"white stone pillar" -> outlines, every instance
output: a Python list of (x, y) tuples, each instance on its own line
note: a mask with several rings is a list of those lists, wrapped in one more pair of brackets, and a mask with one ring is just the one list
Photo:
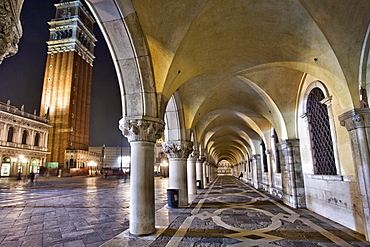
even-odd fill
[(258, 154), (254, 155), (252, 155), (252, 164), (253, 168), (252, 179), (253, 186), (257, 189), (259, 189), (260, 185), (260, 184), (262, 181), (262, 173), (261, 160), (261, 156)]
[(179, 206), (188, 206), (188, 199), (187, 176), (187, 161), (188, 157), (192, 150), (193, 143), (186, 141), (170, 141), (172, 142), (162, 143), (163, 151), (167, 156), (169, 160), (169, 185), (171, 189), (179, 189)]
[(130, 233), (134, 235), (147, 235), (155, 232), (155, 211), (154, 188), (154, 145), (157, 139), (161, 137), (164, 129), (164, 123), (159, 119), (150, 120), (140, 119), (127, 119), (129, 118), (120, 120), (120, 128), (123, 133), (129, 140), (131, 147), (131, 163), (130, 186)]
[(267, 150), (266, 151), (268, 166), (268, 187), (269, 193), (272, 193), (273, 184), (274, 175), (273, 177), (274, 171), (272, 165), (273, 155), (274, 155), (271, 149)]
[(213, 166), (214, 165), (210, 164), (209, 169), (209, 180), (210, 182), (214, 179), (214, 175)]
[(196, 162), (196, 180), (199, 181), (200, 181), (201, 185), (200, 183), (200, 188), (204, 189), (204, 184), (202, 180), (203, 180), (203, 164), (204, 158), (200, 156), (199, 156)]
[(202, 179), (202, 184), (204, 185), (203, 188), (205, 188), (208, 183), (207, 182), (207, 178), (206, 180), (207, 174), (206, 167), (208, 162), (206, 161), (204, 161), (202, 165), (202, 176), (203, 174)]
[(195, 150), (190, 156), (187, 161), (187, 170), (188, 194), (197, 194), (196, 179), (196, 161), (199, 154), (199, 152)]
[(370, 146), (369, 148), (370, 140), (370, 108), (362, 108), (360, 109), (354, 109), (339, 116), (340, 124), (343, 126), (345, 126), (350, 135), (351, 143), (352, 153), (356, 170), (356, 174), (358, 182), (359, 193), (361, 197), (362, 210), (363, 216), (362, 214), (363, 224), (366, 238), (369, 242), (370, 238)]
[(282, 161), (282, 180), (283, 198), (283, 202), (288, 205), (294, 208), (306, 208), (305, 193), (304, 182), (302, 168), (300, 153), (299, 140), (297, 139), (288, 139), (280, 142), (280, 146)]

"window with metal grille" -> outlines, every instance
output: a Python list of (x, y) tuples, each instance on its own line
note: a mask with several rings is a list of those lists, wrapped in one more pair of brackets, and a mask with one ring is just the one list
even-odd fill
[(262, 154), (263, 170), (264, 172), (268, 172), (268, 167), (267, 158), (266, 151), (266, 147), (263, 141), (261, 142), (262, 150)]
[(326, 105), (320, 102), (325, 98), (324, 94), (321, 89), (316, 87), (310, 93), (307, 100), (307, 113), (309, 121), (310, 128), (311, 142), (314, 161), (314, 169), (315, 174), (328, 175), (335, 175), (337, 174), (334, 155), (332, 138), (331, 135), (329, 119), (327, 107)]
[(281, 173), (281, 167), (280, 156), (278, 147), (279, 143), (279, 139), (275, 130), (274, 129), (274, 134), (273, 136), (275, 144), (275, 159), (276, 171), (277, 173)]

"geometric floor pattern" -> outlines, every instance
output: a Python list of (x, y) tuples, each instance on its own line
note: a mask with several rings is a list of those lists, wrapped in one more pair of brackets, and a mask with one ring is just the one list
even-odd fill
[(370, 246), (363, 236), (344, 227), (317, 215), (311, 213), (307, 210), (298, 210), (290, 208), (277, 199), (272, 197), (266, 193), (261, 192), (231, 176), (219, 176), (197, 197), (188, 209), (176, 209), (178, 215), (165, 231), (148, 246), (231, 246), (235, 247), (256, 246), (355, 246)]

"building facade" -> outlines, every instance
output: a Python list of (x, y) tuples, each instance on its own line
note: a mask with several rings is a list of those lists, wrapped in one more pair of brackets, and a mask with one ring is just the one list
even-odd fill
[(94, 43), (96, 40), (93, 33), (93, 27), (94, 19), (80, 0), (75, 1), (62, 1), (55, 5), (56, 9), (56, 14), (54, 19), (49, 22), (50, 28), (50, 38), (47, 42), (48, 48), (40, 110), (40, 116), (49, 115), (50, 119), (50, 124), (54, 127), (50, 130), (48, 146), (51, 153), (47, 157), (48, 162), (58, 163), (60, 168), (64, 168), (65, 156), (65, 150), (88, 150), (89, 138), (92, 69), (94, 57)]
[(102, 146), (90, 146), (88, 151), (93, 152), (99, 154), (102, 158), (101, 164), (100, 164), (99, 168), (106, 169), (118, 169), (120, 170), (121, 168), (128, 172), (129, 172), (131, 161), (131, 151), (130, 147), (108, 147), (104, 145)]
[(45, 167), (46, 157), (49, 153), (47, 148), (48, 134), (51, 127), (48, 119), (39, 117), (34, 114), (26, 113), (23, 106), (19, 109), (11, 105), (9, 100), (6, 104), (0, 102), (0, 147), (1, 177), (18, 176), (23, 176), (29, 174), (30, 172), (39, 173), (41, 172), (41, 167)]

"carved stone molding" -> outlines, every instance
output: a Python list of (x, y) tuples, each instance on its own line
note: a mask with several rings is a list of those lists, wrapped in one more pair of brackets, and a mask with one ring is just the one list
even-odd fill
[(125, 137), (127, 137), (129, 142), (139, 141), (156, 142), (156, 140), (161, 138), (164, 130), (164, 122), (159, 119), (130, 119), (126, 118), (119, 121), (119, 127)]
[(188, 158), (191, 153), (193, 150), (193, 143), (189, 141), (170, 141), (172, 142), (168, 142), (162, 143), (163, 152), (167, 155), (168, 158)]
[(197, 162), (204, 163), (202, 162), (206, 159), (205, 158), (204, 156), (198, 156), (197, 161)]
[(366, 128), (370, 127), (370, 108), (357, 108), (349, 111), (339, 116), (339, 120), (341, 125), (345, 127), (349, 131), (359, 128)]
[(20, 21), (20, 14), (23, 3), (23, 0), (0, 0), (0, 64), (2, 63), (3, 59), (14, 55), (17, 53), (19, 40), (22, 35), (22, 29)]
[(192, 161), (196, 162), (197, 158), (198, 159), (200, 152), (197, 150), (193, 150), (193, 152), (189, 155), (188, 160), (192, 160)]

